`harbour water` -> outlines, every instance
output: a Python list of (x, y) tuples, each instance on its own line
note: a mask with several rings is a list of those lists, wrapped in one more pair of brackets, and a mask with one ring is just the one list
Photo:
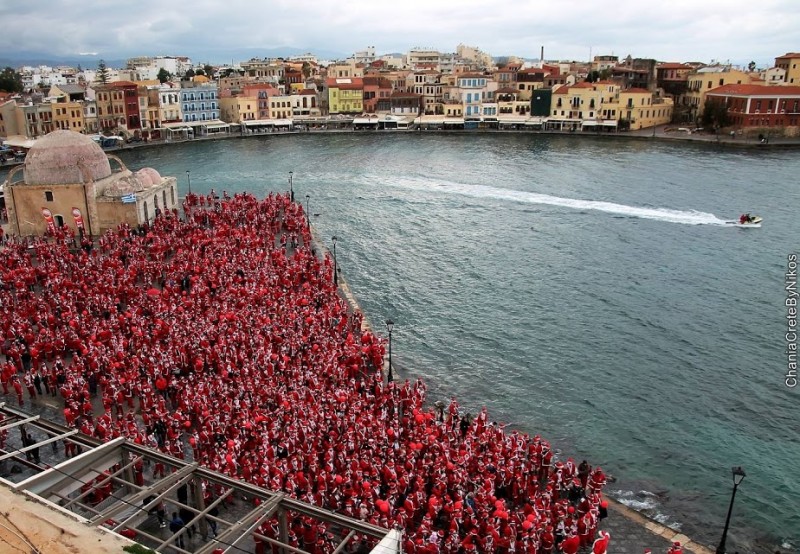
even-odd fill
[[(800, 171), (800, 158), (795, 151), (727, 150), (712, 145), (534, 135), (354, 134), (301, 134), (191, 143), (117, 153), (133, 170), (146, 165), (178, 177), (185, 192), (189, 170), (193, 192), (250, 191), (258, 195), (287, 190), (290, 170), (296, 200), (309, 206), (310, 220), (321, 237), (337, 236), (337, 260), (373, 327), (391, 317), (396, 378), (425, 378), (432, 400), (454, 398), (470, 413), (487, 406), (491, 418), (548, 438), (567, 456), (586, 458), (617, 478), (608, 488), (613, 496), (703, 543), (715, 545), (719, 540), (732, 488), (730, 466), (743, 466), (748, 474), (737, 495), (728, 543), (729, 550), (771, 552), (800, 546), (800, 484), (795, 467), (800, 457), (800, 391), (785, 386), (787, 314), (785, 283), (789, 254), (800, 253), (800, 198), (796, 178)], [(765, 217), (761, 229), (744, 229), (725, 224), (745, 210)]]

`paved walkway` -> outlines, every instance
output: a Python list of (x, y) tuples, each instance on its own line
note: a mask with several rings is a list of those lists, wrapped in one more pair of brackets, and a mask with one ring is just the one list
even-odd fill
[(654, 554), (665, 554), (672, 544), (676, 541), (680, 542), (685, 552), (689, 551), (695, 554), (713, 554), (713, 550), (705, 546), (693, 542), (690, 538), (649, 519), (636, 511), (621, 504), (609, 499), (609, 517), (604, 520), (601, 527), (609, 532), (611, 536), (609, 548), (609, 553), (620, 554), (643, 554), (648, 548)]

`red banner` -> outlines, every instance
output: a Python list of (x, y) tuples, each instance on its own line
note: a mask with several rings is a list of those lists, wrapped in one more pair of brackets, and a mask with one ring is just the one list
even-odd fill
[(41, 212), (47, 224), (47, 228), (50, 233), (55, 234), (56, 229), (55, 226), (55, 222), (52, 213), (49, 209), (42, 207)]
[(75, 207), (72, 208), (72, 213), (76, 227), (80, 230), (84, 230), (84, 224), (81, 213), (79, 209)]

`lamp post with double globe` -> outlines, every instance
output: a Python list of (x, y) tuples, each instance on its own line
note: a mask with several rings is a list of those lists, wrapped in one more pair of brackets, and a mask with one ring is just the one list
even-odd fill
[(310, 221), (309, 204), (310, 196), (311, 195), (307, 194), (305, 195), (306, 201), (306, 210), (307, 228), (310, 229)]
[(291, 202), (294, 202), (293, 181), (293, 171), (289, 171), (289, 178), (290, 194), (290, 198)]
[(726, 541), (735, 497), (738, 487), (746, 476), (745, 472), (741, 466), (732, 468), (733, 484), (734, 484), (730, 503), (721, 540), (716, 550), (716, 554), (726, 554)]
[(188, 193), (190, 196), (192, 192), (191, 189), (190, 170), (187, 170), (186, 173), (187, 177)]

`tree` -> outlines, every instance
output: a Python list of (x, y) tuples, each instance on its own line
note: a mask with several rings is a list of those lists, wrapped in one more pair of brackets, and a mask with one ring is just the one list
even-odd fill
[(755, 61), (751, 61), (748, 65), (748, 69), (750, 72), (754, 72), (755, 71), (757, 66)]
[(232, 68), (226, 68), (225, 72), (224, 73), (224, 77), (228, 77), (237, 72)]
[(214, 70), (213, 66), (209, 64), (205, 64), (203, 68), (205, 75), (209, 76), (210, 77), (214, 74)]
[(600, 72), (596, 70), (592, 70), (587, 74), (586, 81), (587, 82), (591, 83), (596, 82), (600, 79)]
[(720, 102), (713, 101), (710, 97), (705, 101), (703, 113), (701, 119), (701, 123), (703, 127), (716, 129), (726, 127), (730, 124), (730, 119), (728, 113), (727, 106)]
[(14, 69), (10, 67), (6, 67), (0, 74), (0, 90), (11, 93), (22, 92), (23, 88), (22, 79), (20, 74), (14, 71)]
[(185, 76), (186, 79), (190, 79), (194, 77), (196, 73), (195, 72), (193, 69), (190, 69), (186, 71)]
[(200, 76), (204, 75), (206, 74), (204, 70), (205, 69), (197, 69), (194, 73), (195, 75)]
[(102, 58), (98, 63), (96, 75), (96, 81), (101, 84), (108, 84), (110, 79), (109, 70), (104, 60)]
[(157, 78), (160, 83), (164, 83), (172, 79), (172, 74), (165, 69), (166, 68), (162, 68), (158, 70)]
[(312, 70), (311, 65), (307, 62), (303, 62), (301, 71), (304, 78), (304, 79), (308, 79), (310, 77)]

